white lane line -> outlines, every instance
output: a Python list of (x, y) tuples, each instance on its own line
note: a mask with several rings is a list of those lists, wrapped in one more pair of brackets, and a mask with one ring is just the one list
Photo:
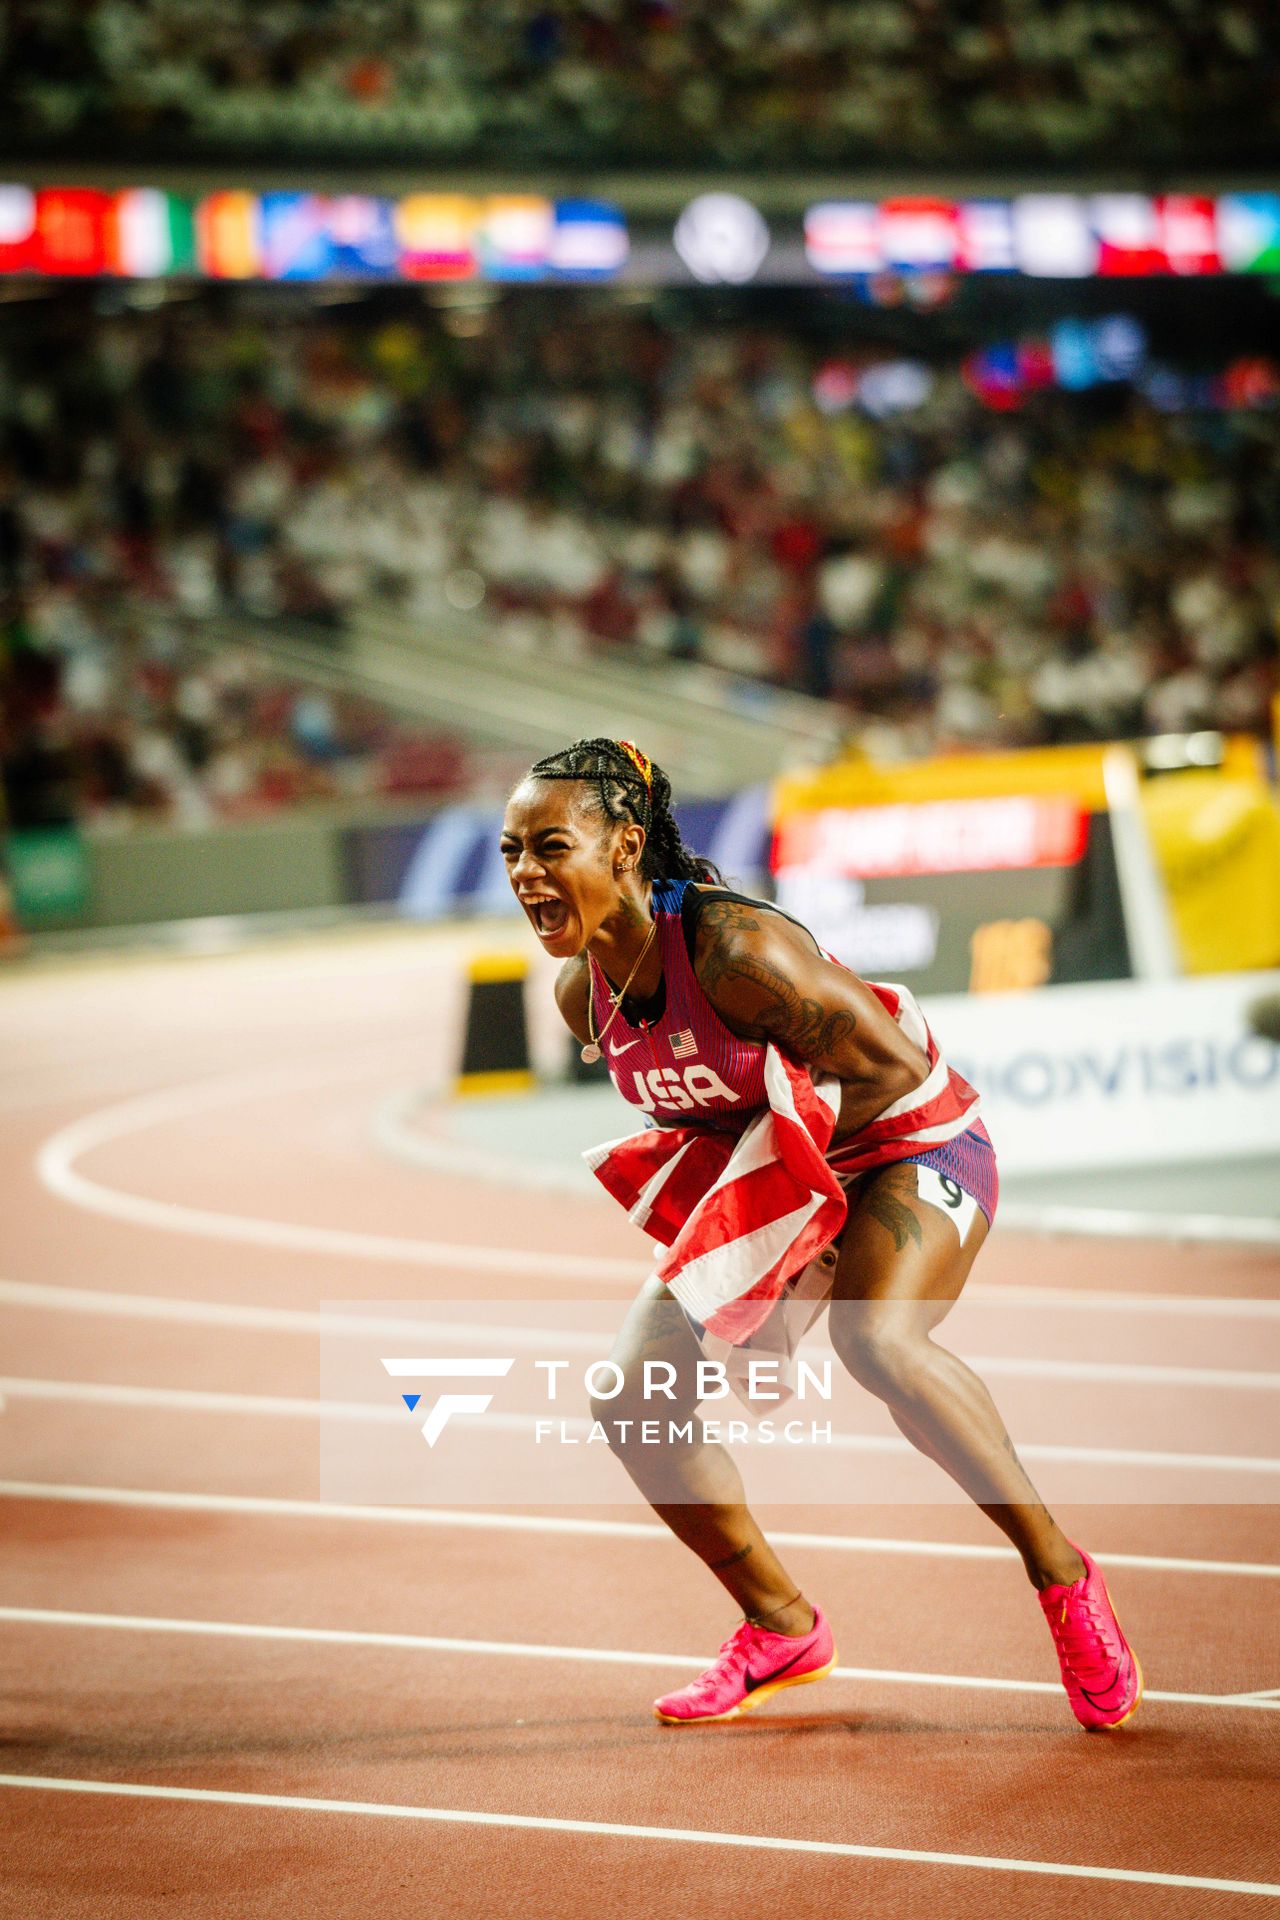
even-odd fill
[(592, 1282), (634, 1281), (647, 1270), (643, 1263), (571, 1254), (543, 1254), (517, 1248), (488, 1248), (267, 1219), (194, 1207), (121, 1191), (80, 1173), (75, 1163), (86, 1153), (121, 1138), (243, 1100), (331, 1085), (336, 1077), (332, 1068), (286, 1073), (275, 1070), (226, 1077), (146, 1094), (92, 1113), (55, 1132), (41, 1147), (36, 1158), (36, 1169), (45, 1187), (71, 1204), (94, 1213), (167, 1232), (356, 1259), (417, 1266), (447, 1266), (459, 1271), (517, 1274)]
[[(348, 1313), (173, 1298), (168, 1296), (133, 1294), (0, 1279), (0, 1305), (202, 1326), (216, 1326), (305, 1335), (357, 1334), (393, 1338), (427, 1335), (442, 1323), (429, 1322), (420, 1317)], [(451, 1326), (458, 1338), (491, 1339), (499, 1330), (505, 1339), (509, 1330), (498, 1320)], [(598, 1353), (599, 1338), (548, 1331), (539, 1342), (553, 1349), (564, 1337), (581, 1341), (580, 1350)], [(495, 1303), (498, 1312), (509, 1311), (512, 1303)]]
[[(357, 1630), (311, 1628), (291, 1626), (0, 1606), (0, 1620), (15, 1624), (349, 1646), (600, 1664), (677, 1667), (697, 1671), (706, 1666), (706, 1657), (577, 1646), (498, 1641)], [(849, 1666), (837, 1666), (830, 1677), (868, 1683), (1061, 1696), (1061, 1683)], [(1224, 1696), (1145, 1689), (1144, 1702), (1280, 1712), (1280, 1700), (1260, 1694)]]
[(1224, 1369), (994, 1356), (965, 1356), (970, 1366), (991, 1377), (1020, 1378), (1158, 1387), (1162, 1386), (1257, 1391), (1280, 1390), (1280, 1370)]
[[(660, 1524), (456, 1508), (380, 1507), (264, 1496), (224, 1495), (151, 1489), (125, 1489), (77, 1484), (0, 1480), (0, 1498), (163, 1511), (213, 1513), (254, 1517), (345, 1521), (596, 1538), (671, 1540), (668, 1530)], [(1017, 1557), (1012, 1547), (874, 1536), (851, 1536), (769, 1528), (769, 1537), (774, 1543), (790, 1547), (976, 1561), (1014, 1561)], [(1099, 1548), (1094, 1555), (1106, 1567), (1236, 1577), (1280, 1578), (1280, 1564), (1117, 1553)]]
[[(404, 1405), (320, 1400), (301, 1397), (41, 1380), (23, 1377), (0, 1377), (0, 1395), (14, 1401), (105, 1406), (164, 1412), (181, 1412), (278, 1417), (310, 1420), (331, 1419), (379, 1424), (405, 1424)], [(502, 1420), (500, 1415), (488, 1414), (486, 1424), (492, 1426)]]
[[(466, 1322), (205, 1301), (0, 1280), (0, 1306), (308, 1335), (420, 1336), (459, 1342), (500, 1338), (524, 1348), (553, 1350), (566, 1347), (599, 1357), (602, 1340), (612, 1336), (554, 1328), (512, 1327), (499, 1320)], [(1280, 1370), (1224, 1369), (998, 1356), (966, 1356), (972, 1366), (994, 1377), (1046, 1379), (1083, 1382), (1267, 1391), (1280, 1390)], [(1230, 1303), (1208, 1302), (1215, 1307)]]
[(1013, 1231), (1097, 1237), (1280, 1247), (1280, 1221), (1235, 1215), (1077, 1207), (1005, 1200), (1000, 1207), (1000, 1224)]
[[(128, 1386), (106, 1383), (43, 1380), (18, 1376), (0, 1377), (0, 1394), (15, 1400), (109, 1406), (164, 1412), (188, 1412), (230, 1416), (264, 1416), (314, 1420), (405, 1423), (398, 1405), (187, 1389)], [(1264, 1476), (1280, 1475), (1280, 1458), (1072, 1445), (1019, 1441), (1019, 1456), (1029, 1461), (1139, 1467), (1154, 1471), (1230, 1472)], [(482, 1414), (456, 1416), (458, 1426), (493, 1433), (533, 1433), (540, 1419), (553, 1418), (562, 1431), (583, 1438), (593, 1429), (588, 1417), (488, 1411)], [(902, 1436), (835, 1431), (827, 1444), (834, 1450), (860, 1454), (912, 1456), (918, 1451)], [(466, 1363), (471, 1374), (499, 1362)], [(414, 1362), (414, 1378), (431, 1370)]]
[[(602, 1188), (572, 1148), (559, 1159), (525, 1160), (481, 1146), (434, 1135), (410, 1123), (409, 1116), (430, 1109), (431, 1092), (420, 1088), (397, 1091), (385, 1097), (375, 1112), (371, 1132), (375, 1146), (390, 1157), (439, 1173), (520, 1190), (562, 1194), (577, 1200), (602, 1195)], [(601, 1120), (602, 1136), (616, 1127), (617, 1114)]]
[(1140, 1293), (1093, 1289), (1026, 1285), (967, 1283), (962, 1298), (1055, 1310), (1059, 1308), (1080, 1309), (1092, 1315), (1103, 1313), (1243, 1320), (1280, 1320), (1280, 1299), (1230, 1295), (1216, 1296)]
[(38, 1791), (94, 1794), (230, 1806), (314, 1812), (642, 1840), (951, 1867), (1125, 1884), (1165, 1886), (1280, 1898), (1280, 1884), (1013, 1858), (707, 1830), (671, 1828), (493, 1812), (193, 1788), (21, 1774), (0, 1774), (0, 1787)]
[[(431, 1134), (413, 1123), (413, 1117), (433, 1105), (432, 1089), (399, 1090), (387, 1096), (375, 1114), (372, 1130), (375, 1145), (388, 1155), (434, 1171), (535, 1191), (563, 1192), (578, 1197), (597, 1190), (592, 1176), (575, 1160), (522, 1159), (516, 1155)], [(1180, 1242), (1232, 1243), (1280, 1247), (1280, 1220), (1224, 1214), (1086, 1207), (1002, 1199), (999, 1222), (1011, 1231), (1112, 1238), (1133, 1238)], [(613, 1123), (601, 1116), (602, 1130)]]

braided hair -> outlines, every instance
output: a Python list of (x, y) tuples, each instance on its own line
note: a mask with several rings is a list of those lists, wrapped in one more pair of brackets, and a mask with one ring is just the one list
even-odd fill
[(640, 875), (651, 882), (661, 877), (724, 884), (716, 867), (686, 847), (671, 807), (671, 785), (667, 775), (632, 743), (601, 737), (580, 741), (536, 763), (530, 770), (530, 778), (570, 780), (583, 783), (589, 795), (588, 808), (609, 823), (630, 822), (645, 828), (646, 838), (639, 866)]

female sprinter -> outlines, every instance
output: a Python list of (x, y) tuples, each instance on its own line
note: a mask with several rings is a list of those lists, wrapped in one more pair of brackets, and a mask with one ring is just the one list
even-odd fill
[[(977, 1099), (961, 1080), (957, 1133), (937, 1147), (938, 1071), (888, 1007), (909, 1008), (906, 1025), (931, 1044), (910, 996), (891, 988), (883, 999), (856, 975), (825, 958), (807, 929), (766, 904), (729, 891), (712, 868), (685, 849), (671, 811), (669, 780), (629, 742), (586, 740), (536, 764), (508, 801), (501, 844), (513, 888), (545, 951), (563, 960), (556, 997), (567, 1026), (590, 1049), (602, 1042), (620, 1092), (637, 1103), (647, 1083), (632, 1067), (677, 1069), (692, 1039), (728, 1096), (681, 1102), (656, 1118), (740, 1130), (765, 1104), (762, 1062), (768, 1042), (841, 1084), (839, 1116), (826, 1159), (838, 1175), (842, 1157), (866, 1160), (866, 1129), (879, 1119), (877, 1162), (848, 1185), (849, 1210), (833, 1268), (829, 1329), (838, 1358), (860, 1383), (883, 1400), (903, 1434), (972, 1496), (1016, 1547), (1051, 1626), (1071, 1707), (1086, 1728), (1115, 1727), (1134, 1712), (1142, 1679), (1094, 1561), (1068, 1541), (1032, 1488), (985, 1384), (930, 1336), (958, 1296), (990, 1225), (997, 1187), (992, 1148), (982, 1122), (965, 1118)], [(676, 1723), (733, 1719), (781, 1687), (822, 1678), (837, 1658), (826, 1616), (801, 1593), (747, 1508), (736, 1464), (693, 1420), (690, 1444), (616, 1452), (666, 1525), (705, 1562), (745, 1615), (704, 1674), (654, 1704), (660, 1720)], [(653, 1409), (629, 1402), (644, 1359), (673, 1363), (678, 1381), (692, 1380), (698, 1332), (665, 1285), (651, 1277), (628, 1315), (613, 1356), (624, 1373), (623, 1395), (593, 1409), (610, 1432)], [(962, 1241), (955, 1220), (921, 1197), (937, 1174), (975, 1200)], [(682, 1421), (696, 1414), (696, 1395), (682, 1388), (679, 1406), (662, 1408)], [(635, 1455), (661, 1453), (661, 1472)]]

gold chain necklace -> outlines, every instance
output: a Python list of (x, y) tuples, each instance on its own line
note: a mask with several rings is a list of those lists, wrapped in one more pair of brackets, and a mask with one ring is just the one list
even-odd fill
[(647, 937), (625, 983), (616, 994), (607, 988), (613, 1010), (600, 1033), (595, 1032), (593, 1013), (594, 996), (590, 973), (590, 960), (589, 956), (588, 1002), (587, 1013), (590, 1042), (581, 1049), (581, 1060), (586, 1064), (593, 1064), (601, 1058), (601, 1044), (618, 1014), (621, 1004), (647, 953), (657, 931), (657, 922), (654, 918)]

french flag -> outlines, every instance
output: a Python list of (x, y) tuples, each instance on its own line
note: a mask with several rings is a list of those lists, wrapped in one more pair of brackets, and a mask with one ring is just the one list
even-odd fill
[(588, 1150), (583, 1159), (637, 1225), (666, 1248), (656, 1270), (685, 1311), (719, 1338), (740, 1346), (762, 1326), (790, 1279), (820, 1253), (841, 1230), (848, 1212), (844, 1190), (825, 1158), (839, 1111), (841, 1082), (832, 1074), (815, 1081), (806, 1067), (769, 1044), (763, 1067), (768, 1104), (740, 1136), (687, 1126), (653, 1128)]

